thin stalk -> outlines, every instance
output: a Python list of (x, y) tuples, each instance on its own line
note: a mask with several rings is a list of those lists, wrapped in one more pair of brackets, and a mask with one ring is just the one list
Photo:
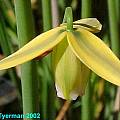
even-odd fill
[[(120, 38), (119, 33), (119, 27), (118, 29), (119, 25), (118, 27), (119, 23), (118, 25), (119, 15), (119, 9), (120, 5), (115, 4), (120, 2), (117, 1), (119, 0), (115, 1), (116, 0), (112, 1), (114, 0), (108, 0), (108, 5), (109, 19), (110, 30), (111, 44), (112, 51), (119, 57), (120, 57), (120, 53), (119, 55), (120, 49), (120, 41), (119, 36)], [(120, 87), (118, 87), (117, 94), (120, 94), (120, 90), (119, 92)], [(117, 111), (118, 117), (119, 115), (119, 111)]]
[(108, 0), (108, 4), (109, 18), (110, 31), (111, 43), (111, 47), (114, 53), (119, 57), (120, 57), (119, 51), (120, 45), (119, 39), (119, 35), (118, 22), (116, 10), (115, 0)]
[[(13, 52), (12, 47), (12, 46), (9, 39), (7, 34), (6, 33), (5, 25), (3, 17), (0, 15), (0, 44), (3, 52), (5, 56), (8, 56), (9, 55)], [(8, 72), (11, 79), (15, 85), (18, 91), (18, 96), (20, 100), (21, 97), (21, 83), (16, 73), (16, 72), (15, 68), (10, 68), (12, 69), (8, 69)]]
[(60, 111), (56, 119), (57, 120), (62, 120), (64, 117), (67, 111), (70, 106), (71, 101), (65, 101), (65, 102)]
[(67, 7), (65, 11), (64, 20), (63, 18), (63, 23), (67, 23), (67, 30), (69, 31), (73, 31), (73, 21), (72, 8), (71, 7)]
[[(36, 67), (36, 63), (33, 61), (29, 62), (28, 62), (22, 65), (21, 66), (21, 74), (22, 90), (23, 107), (23, 112), (24, 114), (28, 113), (32, 113), (37, 112), (37, 105), (38, 107), (37, 99), (38, 101), (37, 94), (37, 87), (38, 89), (37, 82), (37, 77), (36, 73), (37, 73)], [(27, 43), (30, 40), (34, 37), (34, 27), (32, 15), (31, 5), (31, 1), (29, 0), (15, 0), (15, 9), (17, 25), (17, 30), (19, 43), (20, 47), (21, 47)], [(32, 120), (31, 118), (30, 120)]]
[[(86, 90), (85, 94), (82, 98), (82, 109), (81, 113), (82, 111), (81, 118), (83, 120), (93, 120), (93, 110), (92, 106), (93, 108), (92, 101), (92, 90), (91, 81), (89, 80)], [(82, 0), (82, 11), (81, 16), (82, 18), (86, 18), (91, 16), (91, 4), (92, 0)], [(88, 79), (93, 79), (91, 77)]]
[(86, 18), (91, 17), (91, 4), (92, 0), (82, 0), (82, 9), (81, 7), (82, 11), (81, 16), (82, 18)]
[(47, 31), (52, 28), (52, 20), (51, 7), (51, 0), (42, 0), (42, 7), (43, 21), (43, 27), (44, 31)]
[(91, 82), (90, 80), (94, 78), (91, 78), (95, 76), (92, 76), (92, 72), (91, 75), (90, 75), (88, 83), (86, 89), (85, 94), (82, 98), (82, 108), (81, 112), (82, 112), (81, 116), (81, 120), (93, 120), (93, 110), (92, 97), (92, 92), (93, 94)]
[[(42, 95), (43, 93), (42, 101), (43, 105), (42, 103), (42, 109), (43, 107), (42, 112), (43, 116), (43, 120), (50, 119), (54, 119), (54, 114), (55, 116), (54, 111), (55, 113), (54, 109), (55, 105), (54, 107), (54, 92), (52, 88), (50, 91), (48, 88), (49, 85), (52, 86), (54, 85), (52, 83), (48, 84), (48, 81), (50, 81), (53, 79), (50, 77), (49, 77), (49, 80), (47, 79), (46, 78), (43, 82), (44, 86), (43, 84), (44, 88), (41, 90), (43, 91)], [(42, 0), (42, 8), (43, 24), (43, 31), (47, 31), (51, 29), (52, 27), (52, 20), (51, 5), (51, 0)], [(50, 76), (51, 76), (49, 70), (48, 72), (49, 68), (50, 66), (51, 68), (51, 55), (50, 55), (45, 58), (45, 59), (48, 64), (48, 65), (44, 67), (47, 68), (47, 72), (45, 69), (45, 73), (47, 73), (47, 76)], [(50, 98), (49, 100), (48, 102), (48, 98)], [(49, 91), (49, 95), (48, 92), (48, 90)], [(48, 78), (48, 77), (45, 77), (47, 78)], [(52, 103), (50, 102), (52, 101)], [(48, 105), (48, 109), (47, 107)], [(51, 99), (52, 97), (52, 100)], [(49, 114), (51, 115), (48, 115)]]
[(117, 18), (119, 21), (120, 15), (120, 0), (115, 0), (116, 4), (116, 6)]
[[(43, 67), (45, 76), (46, 77), (42, 78), (42, 93), (41, 97), (42, 103), (42, 110), (41, 111), (43, 112), (41, 113), (43, 118), (41, 119), (46, 120), (47, 118), (47, 114), (48, 100), (48, 80), (47, 79), (49, 75), (48, 70), (48, 66), (47, 65), (43, 65), (44, 69)], [(40, 67), (41, 67), (41, 66), (40, 65)], [(50, 100), (50, 99), (49, 98), (49, 100)]]

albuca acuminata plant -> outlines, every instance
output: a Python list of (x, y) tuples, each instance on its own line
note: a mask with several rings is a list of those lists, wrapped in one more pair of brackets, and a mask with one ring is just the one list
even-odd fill
[(33, 59), (47, 52), (52, 50), (52, 56), (53, 68), (55, 76), (55, 83), (57, 91), (57, 95), (62, 98), (69, 100), (75, 100), (79, 95), (83, 95), (84, 93), (88, 78), (90, 70), (94, 71), (96, 74), (108, 81), (116, 85), (120, 86), (120, 73), (119, 75), (120, 67), (120, 62), (119, 60), (106, 44), (99, 38), (92, 33), (94, 33), (99, 32), (101, 29), (101, 25), (97, 19), (93, 18), (89, 18), (83, 19), (73, 22), (72, 12), (71, 8), (68, 7), (66, 10), (65, 15), (63, 22), (60, 26), (41, 34), (28, 43), (16, 52), (0, 61), (0, 70), (7, 69), (23, 63)]

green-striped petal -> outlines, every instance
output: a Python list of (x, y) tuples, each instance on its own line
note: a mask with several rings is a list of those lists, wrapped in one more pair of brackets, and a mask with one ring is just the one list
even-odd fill
[(16, 66), (17, 65), (21, 64), (34, 58), (40, 55), (41, 55), (47, 51), (50, 50), (60, 42), (66, 35), (66, 34), (65, 30), (61, 27), (57, 27), (57, 28), (51, 30), (40, 35), (36, 37), (31, 41), (24, 46), (16, 52), (0, 61), (0, 70), (5, 69)]
[[(55, 86), (56, 84), (57, 93), (58, 97), (60, 97), (64, 99), (71, 100), (75, 100), (78, 96), (82, 96), (84, 94), (87, 83), (89, 73), (89, 69), (83, 64), (79, 61), (79, 59), (75, 56), (70, 47), (69, 47), (66, 39), (64, 39), (61, 43), (56, 46), (58, 48), (54, 49), (57, 50), (52, 52), (56, 52), (54, 54), (54, 59), (58, 59), (57, 60), (58, 61), (54, 63), (56, 67), (55, 68)], [(65, 51), (60, 53), (59, 48), (63, 47), (64, 45), (64, 49), (62, 51), (64, 50)], [(61, 54), (56, 54), (59, 53)]]
[(68, 32), (67, 36), (69, 44), (71, 48), (77, 57), (88, 67), (97, 74), (103, 78), (116, 85), (119, 85), (120, 87), (120, 62), (119, 60), (105, 43), (96, 36), (90, 32), (84, 29), (78, 29), (77, 31), (73, 32)]

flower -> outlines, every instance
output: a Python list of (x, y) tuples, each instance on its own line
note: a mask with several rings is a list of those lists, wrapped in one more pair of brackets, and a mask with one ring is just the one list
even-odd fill
[(53, 65), (55, 76), (55, 80), (57, 92), (58, 96), (65, 99), (74, 100), (80, 95), (83, 95), (85, 90), (86, 85), (88, 80), (89, 72), (91, 70), (95, 72), (98, 75), (108, 81), (116, 85), (120, 86), (120, 62), (119, 60), (105, 43), (99, 38), (92, 33), (94, 33), (99, 32), (101, 29), (101, 25), (97, 19), (93, 18), (86, 18), (88, 19), (83, 19), (73, 22), (73, 30), (71, 31), (66, 30), (67, 28), (67, 24), (65, 23), (61, 24), (60, 26), (41, 34), (36, 37), (31, 41), (14, 53), (0, 61), (0, 70), (5, 69), (7, 69), (23, 63), (33, 59), (40, 55), (42, 55), (48, 51), (52, 50), (53, 48), (52, 55)]

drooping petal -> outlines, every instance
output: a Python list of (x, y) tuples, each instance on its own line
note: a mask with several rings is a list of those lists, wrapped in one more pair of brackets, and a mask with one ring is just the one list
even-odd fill
[(21, 64), (34, 58), (38, 56), (43, 54), (45, 52), (52, 49), (55, 46), (66, 36), (66, 32), (63, 31), (65, 30), (61, 27), (57, 27), (57, 28), (51, 30), (40, 35), (36, 37), (31, 41), (24, 46), (20, 49), (11, 55), (7, 57), (0, 61), (0, 70), (5, 69), (16, 66), (17, 65)]
[(100, 31), (102, 27), (102, 26), (99, 21), (95, 18), (84, 18), (86, 19), (81, 19), (74, 22), (73, 23), (74, 28), (83, 28), (91, 32), (96, 33)]
[(78, 29), (77, 31), (73, 32), (68, 32), (67, 36), (69, 44), (76, 56), (88, 67), (97, 74), (103, 78), (116, 85), (120, 86), (120, 62), (119, 60), (105, 43), (96, 36), (90, 32), (86, 30), (82, 29)]
[(56, 67), (59, 61), (63, 55), (67, 47), (68, 47), (67, 36), (64, 38), (63, 39), (58, 45), (57, 45), (53, 48), (52, 55), (52, 66), (54, 73), (56, 68)]
[[(79, 61), (79, 60), (74, 54), (71, 49), (68, 45), (66, 38), (65, 40), (61, 41), (62, 42), (58, 44), (53, 52), (56, 52), (54, 53), (55, 75), (55, 83), (58, 97), (60, 97), (64, 99), (71, 100), (75, 100), (78, 96), (82, 96), (84, 94), (88, 79), (89, 71), (89, 69), (83, 64)], [(64, 52), (60, 51), (61, 46), (64, 50)]]

